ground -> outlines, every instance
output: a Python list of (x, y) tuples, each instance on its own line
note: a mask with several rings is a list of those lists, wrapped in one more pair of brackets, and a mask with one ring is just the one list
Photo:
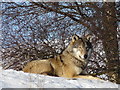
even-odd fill
[(0, 70), (0, 89), (3, 88), (118, 88), (118, 85), (114, 83), (108, 81), (98, 80), (92, 80), (84, 79), (80, 78), (76, 80), (69, 80), (65, 78), (59, 77), (44, 76), (44, 75), (33, 74), (25, 73), (21, 71), (9, 70), (3, 70), (1, 67)]

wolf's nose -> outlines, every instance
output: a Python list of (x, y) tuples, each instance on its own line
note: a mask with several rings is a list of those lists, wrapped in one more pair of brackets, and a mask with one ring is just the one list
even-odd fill
[(88, 55), (86, 54), (85, 53), (84, 58), (87, 59)]

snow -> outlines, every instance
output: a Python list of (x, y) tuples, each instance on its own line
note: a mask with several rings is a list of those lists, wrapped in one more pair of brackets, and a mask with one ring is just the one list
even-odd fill
[(98, 80), (89, 80), (80, 78), (75, 80), (71, 79), (69, 79), (61, 77), (56, 77), (41, 75), (37, 74), (33, 74), (25, 73), (21, 71), (16, 71), (11, 69), (7, 70), (3, 70), (0, 66), (0, 89), (5, 88), (118, 88), (118, 85), (114, 83), (108, 81)]

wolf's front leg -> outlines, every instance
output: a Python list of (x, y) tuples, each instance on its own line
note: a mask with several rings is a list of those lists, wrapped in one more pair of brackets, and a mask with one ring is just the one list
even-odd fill
[(72, 78), (79, 78), (92, 80), (94, 79), (95, 80), (103, 80), (97, 77), (95, 77), (88, 75), (78, 75), (80, 76), (75, 76)]

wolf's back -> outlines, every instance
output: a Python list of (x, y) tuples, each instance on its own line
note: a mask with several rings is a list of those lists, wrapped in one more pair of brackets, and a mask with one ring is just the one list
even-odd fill
[(36, 61), (32, 61), (27, 64), (23, 69), (24, 72), (35, 73), (41, 74), (42, 73), (46, 73), (44, 72), (50, 73), (52, 70), (52, 66), (51, 68), (50, 61), (48, 60), (34, 60)]

